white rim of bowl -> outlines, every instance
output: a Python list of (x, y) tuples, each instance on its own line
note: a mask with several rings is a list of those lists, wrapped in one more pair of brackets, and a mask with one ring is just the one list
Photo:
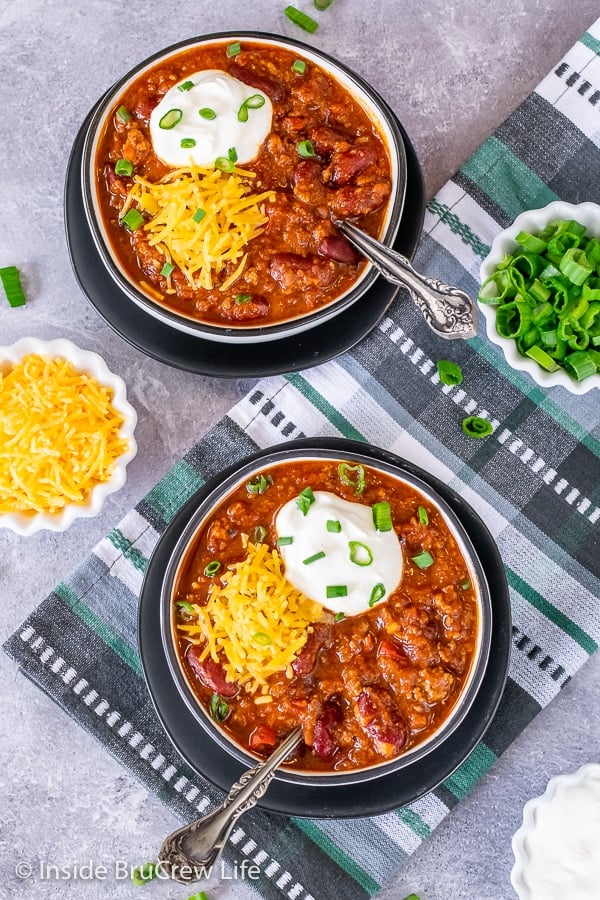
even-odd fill
[[(600, 239), (600, 205), (590, 202), (574, 204), (559, 200), (553, 202), (542, 208), (526, 211), (520, 214), (509, 227), (495, 237), (488, 255), (482, 263), (480, 269), (481, 284), (491, 275), (498, 264), (506, 255), (514, 252), (519, 246), (514, 239), (520, 231), (535, 232), (541, 230), (550, 222), (556, 219), (574, 219), (584, 225), (593, 236)], [(581, 382), (574, 381), (563, 369), (554, 373), (546, 372), (534, 361), (522, 356), (518, 351), (514, 341), (500, 336), (495, 328), (496, 314), (496, 307), (478, 301), (478, 306), (485, 319), (487, 334), (490, 340), (502, 349), (505, 358), (510, 367), (528, 373), (536, 383), (543, 387), (551, 387), (562, 386), (573, 394), (580, 395), (600, 386), (600, 374), (592, 375)]]
[(267, 33), (243, 32), (220, 32), (176, 43), (143, 60), (110, 88), (102, 98), (94, 114), (84, 140), (81, 176), (84, 208), (94, 243), (111, 277), (133, 302), (158, 320), (178, 330), (218, 342), (263, 342), (303, 332), (324, 323), (355, 302), (372, 286), (379, 276), (377, 270), (367, 261), (362, 274), (345, 292), (324, 306), (303, 315), (269, 325), (231, 326), (206, 323), (178, 313), (143, 291), (127, 274), (118, 261), (99, 209), (97, 181), (94, 164), (98, 143), (115, 100), (135, 81), (146, 72), (170, 57), (194, 48), (213, 43), (243, 40), (297, 50), (320, 67), (330, 71), (354, 97), (380, 130), (387, 150), (391, 168), (392, 186), (396, 185), (397, 193), (392, 192), (379, 238), (390, 246), (395, 240), (401, 221), (406, 191), (406, 155), (403, 138), (393, 111), (371, 86), (358, 75), (330, 56), (294, 39)]
[(110, 387), (113, 391), (112, 406), (123, 415), (124, 421), (118, 435), (129, 441), (129, 449), (116, 460), (111, 480), (93, 487), (87, 502), (83, 505), (69, 504), (58, 514), (39, 513), (35, 514), (11, 513), (0, 515), (0, 527), (5, 527), (22, 536), (29, 536), (41, 530), (60, 532), (66, 530), (77, 518), (91, 518), (99, 513), (107, 496), (119, 490), (126, 483), (126, 466), (136, 456), (137, 448), (134, 433), (137, 422), (137, 414), (133, 406), (128, 402), (125, 382), (118, 376), (111, 372), (103, 358), (95, 352), (84, 350), (65, 338), (46, 340), (33, 337), (26, 337), (9, 346), (0, 346), (0, 368), (7, 363), (15, 365), (26, 355), (33, 354), (66, 358), (73, 364), (76, 369), (90, 374), (101, 384)]

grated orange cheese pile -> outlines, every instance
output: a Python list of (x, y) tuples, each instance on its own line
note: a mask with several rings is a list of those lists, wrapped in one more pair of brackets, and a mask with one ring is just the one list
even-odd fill
[[(216, 168), (191, 167), (175, 169), (155, 184), (137, 175), (121, 212), (121, 218), (133, 202), (152, 217), (143, 226), (149, 237), (149, 243), (161, 251), (166, 261), (179, 267), (194, 288), (200, 287), (210, 290), (214, 285), (214, 276), (219, 276), (227, 263), (239, 263), (218, 288), (223, 291), (228, 289), (242, 273), (247, 259), (245, 248), (249, 241), (261, 233), (268, 219), (260, 205), (275, 195), (270, 191), (249, 195), (247, 180), (256, 174), (237, 167), (229, 175)], [(172, 293), (171, 278), (167, 276), (167, 291)]]
[(57, 513), (67, 504), (82, 504), (86, 502), (93, 487), (110, 479), (115, 460), (128, 448), (129, 443), (118, 436), (124, 418), (111, 406), (112, 390), (98, 383), (93, 377), (75, 370), (69, 360), (30, 354), (4, 374), (0, 370), (0, 513)]
[(192, 604), (199, 623), (177, 625), (192, 642), (207, 643), (201, 660), (210, 654), (214, 661), (223, 663), (228, 681), (237, 683), (253, 694), (260, 690), (263, 696), (267, 696), (267, 679), (273, 673), (287, 670), (305, 643), (311, 630), (311, 625), (322, 617), (323, 609), (321, 605), (309, 599), (286, 580), (280, 555), (266, 544), (247, 544), (248, 555), (244, 560), (228, 567), (227, 571), (212, 588), (206, 606)]

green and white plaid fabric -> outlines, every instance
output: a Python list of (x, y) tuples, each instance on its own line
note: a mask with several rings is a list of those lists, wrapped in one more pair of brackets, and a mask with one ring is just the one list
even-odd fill
[[(290, 819), (254, 810), (233, 833), (226, 859), (252, 859), (262, 872), (253, 888), (262, 896), (310, 900), (324, 895), (357, 898), (371, 896), (463, 797), (535, 715), (550, 701), (597, 648), (600, 637), (598, 526), (600, 518), (600, 407), (597, 390), (578, 398), (559, 388), (544, 392), (525, 375), (511, 370), (484, 335), (465, 343), (444, 344), (427, 329), (409, 301), (400, 294), (379, 326), (351, 352), (308, 372), (263, 380), (152, 489), (10, 638), (5, 647), (25, 672), (184, 820), (218, 802), (218, 792), (182, 763), (158, 723), (144, 685), (136, 644), (137, 601), (144, 570), (159, 536), (184, 501), (211, 475), (254, 449), (302, 436), (340, 435), (380, 445), (426, 468), (452, 486), (481, 514), (497, 541), (510, 585), (514, 627), (509, 681), (498, 713), (485, 737), (464, 764), (436, 790), (410, 806), (375, 818), (340, 821)], [(522, 211), (558, 199), (600, 202), (600, 19), (428, 206), (417, 267), (477, 294), (479, 264), (494, 236)], [(461, 432), (461, 419), (470, 413), (490, 417), (495, 431), (487, 440), (470, 440)], [(462, 366), (465, 382), (459, 387), (440, 384), (435, 360), (450, 355)]]

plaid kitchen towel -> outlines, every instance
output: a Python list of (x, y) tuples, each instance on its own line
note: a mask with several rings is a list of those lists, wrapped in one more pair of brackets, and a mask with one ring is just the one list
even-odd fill
[[(507, 570), (513, 616), (513, 645), (508, 684), (495, 721), (467, 761), (437, 789), (408, 807), (377, 817), (343, 821), (294, 819), (253, 811), (233, 833), (226, 859), (252, 859), (262, 872), (253, 889), (265, 897), (287, 896), (295, 900), (332, 896), (358, 898), (372, 895), (489, 768), (517, 734), (553, 698), (594, 651), (600, 639), (598, 524), (600, 517), (600, 407), (597, 390), (577, 398), (561, 388), (543, 391), (524, 374), (512, 370), (483, 335), (466, 343), (444, 344), (428, 330), (413, 307), (401, 293), (379, 326), (351, 352), (308, 372), (263, 380), (152, 489), (10, 638), (5, 647), (26, 673), (182, 818), (188, 820), (220, 800), (219, 793), (188, 768), (174, 751), (158, 723), (144, 685), (136, 644), (137, 600), (144, 570), (160, 534), (184, 502), (208, 477), (251, 450), (304, 435), (333, 435), (373, 442), (423, 466), (449, 484), (477, 510), (494, 534)], [(416, 259), (417, 267), (477, 294), (479, 264), (495, 234), (523, 210), (557, 199), (600, 202), (600, 19), (524, 102), (429, 204), (422, 241)], [(489, 417), (495, 430), (487, 440), (471, 440), (461, 432), (461, 418), (470, 413)], [(449, 355), (461, 365), (465, 380), (460, 387), (441, 385), (434, 362)], [(220, 896), (240, 896), (240, 885)]]

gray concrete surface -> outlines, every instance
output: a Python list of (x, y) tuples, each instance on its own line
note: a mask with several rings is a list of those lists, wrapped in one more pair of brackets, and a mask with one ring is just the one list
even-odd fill
[[(65, 534), (42, 533), (27, 540), (0, 530), (0, 639), (4, 639), (115, 522), (251, 384), (184, 374), (145, 357), (114, 334), (87, 303), (72, 274), (65, 245), (62, 206), (64, 172), (72, 140), (87, 110), (116, 77), (146, 55), (178, 39), (214, 30), (256, 28), (290, 35), (299, 33), (283, 16), (281, 0), (253, 2), (182, 0), (175, 4), (91, 0), (77, 5), (63, 0), (1, 0), (0, 11), (1, 46), (0, 63), (0, 265), (17, 264), (23, 272), (29, 298), (27, 307), (13, 311), (0, 302), (0, 343), (10, 343), (22, 336), (66, 337), (105, 356), (111, 368), (126, 380), (139, 415), (139, 454), (130, 467), (127, 488), (110, 498), (99, 518), (78, 522)], [(420, 155), (430, 196), (555, 63), (599, 13), (597, 0), (573, 0), (566, 10), (562, 0), (430, 0), (335, 0), (311, 42), (345, 61), (373, 83), (399, 114)], [(0, 897), (45, 900), (118, 900), (133, 895), (128, 881), (19, 881), (14, 872), (18, 860), (62, 865), (94, 861), (110, 868), (119, 859), (133, 864), (152, 855), (174, 823), (172, 816), (113, 760), (22, 676), (2, 653), (0, 657)], [(423, 900), (445, 900), (457, 896), (488, 900), (507, 900), (514, 896), (508, 880), (512, 861), (510, 838), (520, 823), (523, 802), (543, 789), (549, 777), (598, 758), (600, 660), (596, 657), (515, 743), (473, 793), (452, 814), (381, 893), (381, 900), (393, 900), (415, 890)], [(184, 899), (186, 888), (163, 883), (145, 889), (144, 896)], [(210, 884), (210, 898), (245, 896), (240, 885)], [(320, 900), (331, 900), (325, 885)]]

